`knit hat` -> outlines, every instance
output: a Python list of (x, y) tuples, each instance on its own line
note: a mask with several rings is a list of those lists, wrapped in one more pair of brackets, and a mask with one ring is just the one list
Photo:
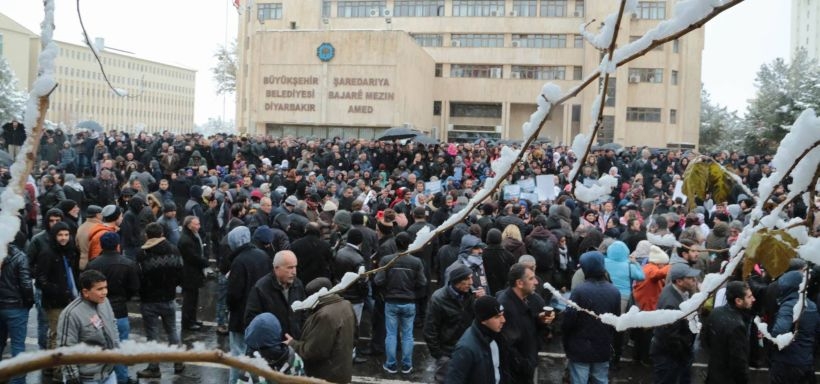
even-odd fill
[(201, 186), (197, 185), (194, 185), (190, 187), (189, 194), (191, 198), (197, 200), (202, 198), (203, 191)]
[(655, 264), (662, 264), (664, 265), (669, 263), (669, 257), (662, 249), (655, 245), (651, 245), (649, 248), (648, 261)]
[(362, 231), (356, 228), (351, 228), (347, 233), (347, 243), (349, 243), (355, 245), (360, 245), (363, 241), (363, 236)]
[(504, 308), (494, 296), (486, 295), (475, 300), (474, 305), (475, 316), (477, 321), (481, 322), (504, 313)]
[(86, 217), (92, 217), (102, 212), (102, 207), (101, 207), (97, 205), (89, 205), (86, 209)]
[(579, 262), (586, 278), (604, 276), (606, 272), (605, 265), (605, 257), (601, 252), (595, 251), (590, 251), (581, 255)]
[(77, 206), (77, 204), (74, 200), (68, 199), (66, 199), (59, 202), (56, 207), (57, 208), (59, 209), (66, 215), (73, 209)]
[(166, 201), (164, 204), (163, 208), (163, 212), (166, 213), (172, 212), (176, 212), (177, 208), (175, 203), (171, 201)]
[(325, 277), (319, 277), (314, 279), (309, 283), (305, 287), (306, 294), (309, 296), (317, 292), (322, 288), (331, 289), (332, 285), (331, 281)]
[(468, 267), (464, 265), (457, 265), (454, 269), (450, 271), (448, 278), (449, 278), (448, 282), (452, 285), (459, 283), (464, 280), (465, 280), (470, 276), (472, 276), (472, 270)]
[(287, 205), (294, 206), (298, 203), (298, 199), (293, 195), (291, 195), (286, 198), (285, 203)]
[(499, 229), (495, 228), (493, 228), (488, 231), (486, 238), (488, 244), (496, 245), (501, 244), (502, 240), (502, 233)]
[(340, 210), (335, 213), (333, 218), (333, 222), (342, 228), (346, 229), (352, 227), (352, 218), (350, 212), (344, 210)]
[(114, 222), (120, 217), (121, 213), (120, 208), (115, 205), (108, 205), (102, 208), (101, 213), (103, 217), (103, 222)]
[(649, 257), (650, 247), (653, 245), (649, 241), (645, 240), (641, 240), (637, 245), (634, 252), (630, 255), (639, 258), (644, 258)]
[(328, 212), (336, 211), (338, 210), (338, 206), (330, 200), (329, 200), (325, 202), (322, 208), (323, 211)]
[(102, 235), (100, 239), (100, 244), (103, 250), (116, 250), (120, 243), (120, 239), (119, 235), (115, 232), (111, 232), (109, 231)]
[(273, 231), (270, 227), (266, 225), (262, 225), (254, 231), (252, 239), (257, 241), (263, 244), (269, 244), (273, 242), (274, 235)]

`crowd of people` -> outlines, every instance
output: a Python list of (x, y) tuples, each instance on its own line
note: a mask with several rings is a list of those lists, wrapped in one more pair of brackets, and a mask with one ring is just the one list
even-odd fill
[[(584, 312), (565, 306), (542, 286), (547, 281), (564, 296), (597, 313), (621, 314), (634, 304), (642, 310), (674, 309), (696, 291), (705, 273), (722, 271), (757, 199), (734, 187), (727, 201), (700, 200), (690, 206), (672, 193), (693, 155), (679, 151), (632, 147), (596, 150), (583, 160), (565, 146), (531, 145), (506, 182), (553, 174), (559, 194), (555, 200), (535, 202), (496, 194), (467, 214), (466, 219), (416, 252), (402, 256), (422, 228), (434, 229), (455, 213), (467, 209), (468, 202), (493, 174), (490, 163), (500, 156), (500, 147), (491, 141), (419, 145), (411, 141), (285, 138), (161, 133), (79, 132), (72, 135), (49, 130), (40, 142), (39, 165), (26, 185), (26, 208), (20, 213), (23, 225), (4, 260), (0, 277), (0, 346), (10, 338), (12, 356), (24, 351), (29, 308), (36, 307), (38, 345), (42, 350), (82, 343), (113, 349), (130, 336), (127, 302), (138, 302), (148, 340), (160, 340), (160, 326), (169, 344), (181, 343), (176, 324), (177, 290), (180, 286), (182, 332), (214, 332), (228, 336), (232, 355), (261, 354), (274, 368), (338, 382), (350, 382), (354, 365), (377, 357), (387, 375), (413, 373), (414, 334), (420, 332), (436, 362), (435, 380), (444, 383), (537, 383), (539, 350), (559, 341), (567, 355), (567, 378), (571, 383), (606, 382), (632, 340), (635, 363), (650, 367), (654, 383), (688, 383), (697, 340), (685, 319), (666, 326), (620, 333)], [(814, 382), (813, 354), (820, 323), (815, 304), (810, 301), (794, 327), (791, 319), (805, 265), (797, 258), (776, 281), (759, 265), (748, 277), (738, 273), (699, 314), (705, 319), (699, 344), (711, 351), (707, 382), (746, 382), (749, 366), (769, 365), (772, 383)], [(63, 383), (133, 383), (126, 366), (100, 364), (64, 367), (42, 373)], [(752, 190), (771, 172), (771, 157), (719, 152), (712, 158), (737, 173)], [(570, 193), (570, 168), (581, 160), (579, 182), (609, 174), (619, 179), (610, 196), (589, 204), (574, 200)], [(218, 282), (216, 330), (204, 328), (198, 314), (200, 291), (212, 269)], [(309, 311), (294, 311), (290, 305), (341, 281), (345, 274), (385, 268), (337, 293), (323, 296)], [(795, 342), (781, 351), (761, 343), (751, 316), (762, 314), (774, 336), (799, 328)], [(646, 233), (674, 235), (682, 247), (660, 247), (648, 243)], [(809, 208), (798, 198), (783, 211), (785, 217), (805, 217)], [(136, 373), (137, 378), (161, 378), (158, 362)], [(230, 383), (253, 381), (247, 373), (231, 370)], [(3, 131), (7, 146), (23, 144), (12, 132)], [(787, 198), (781, 185), (770, 198), (777, 203)], [(9, 182), (8, 168), (0, 168), (0, 186)], [(182, 373), (186, 366), (176, 362), (173, 372)], [(431, 192), (429, 182), (442, 184)], [(11, 382), (25, 383), (24, 375)]]

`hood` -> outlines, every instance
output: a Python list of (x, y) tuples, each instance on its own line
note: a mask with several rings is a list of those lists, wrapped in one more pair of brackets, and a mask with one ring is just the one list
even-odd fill
[(629, 250), (626, 244), (620, 241), (614, 241), (607, 249), (606, 258), (616, 262), (623, 262), (627, 260), (629, 255)]
[(470, 254), (472, 248), (482, 242), (478, 237), (468, 234), (462, 237), (461, 242), (459, 248), (459, 254)]
[(450, 245), (457, 248), (460, 248), (463, 237), (467, 234), (466, 230), (457, 226), (451, 233), (450, 238)]
[(128, 201), (129, 208), (133, 213), (138, 214), (146, 205), (145, 200), (139, 195), (135, 195)]
[(528, 237), (536, 238), (541, 239), (548, 239), (552, 241), (557, 244), (557, 240), (550, 230), (545, 227), (536, 226), (532, 231)]
[(778, 279), (779, 293), (778, 297), (781, 301), (788, 298), (790, 296), (798, 294), (800, 284), (801, 284), (803, 278), (803, 274), (799, 271), (790, 271), (785, 273)]
[(553, 218), (557, 218), (562, 220), (566, 222), (571, 222), (571, 212), (570, 208), (564, 205), (552, 205), (549, 209), (549, 217)]
[(268, 312), (257, 315), (250, 323), (245, 330), (245, 341), (248, 347), (254, 350), (259, 350), (273, 347), (282, 343), (282, 328), (280, 323), (276, 316)]
[(272, 229), (266, 225), (262, 225), (255, 230), (253, 234), (253, 240), (257, 241), (262, 244), (270, 244), (273, 242), (274, 234)]
[(201, 155), (199, 151), (198, 150), (194, 150), (192, 153), (191, 157), (196, 158), (201, 158)]
[(227, 236), (227, 242), (232, 252), (244, 245), (251, 241), (251, 235), (249, 229), (245, 226), (239, 226), (230, 231)]
[(580, 260), (580, 265), (586, 278), (595, 278), (604, 276), (606, 272), (605, 267), (605, 259), (603, 253), (596, 251), (590, 251), (581, 255)]

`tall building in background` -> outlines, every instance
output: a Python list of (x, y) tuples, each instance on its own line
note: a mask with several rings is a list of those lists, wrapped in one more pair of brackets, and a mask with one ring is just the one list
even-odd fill
[[(131, 132), (159, 132), (167, 129), (174, 132), (192, 132), (194, 127), (195, 70), (148, 60), (123, 52), (103, 48), (99, 54), (111, 84), (116, 88), (127, 92), (128, 97), (117, 96), (106, 83), (92, 51), (87, 46), (54, 40), (60, 49), (60, 54), (56, 61), (56, 79), (59, 85), (50, 98), (50, 107), (46, 119), (57, 124), (63, 123), (69, 130), (77, 123), (86, 120), (95, 120), (107, 129), (125, 130)], [(6, 58), (18, 79), (18, 87), (26, 92), (37, 76), (37, 57), (40, 51), (40, 40), (38, 35), (0, 13), (0, 55)], [(99, 38), (94, 43), (102, 48), (105, 42)]]
[[(237, 127), (243, 132), (306, 137), (375, 137), (386, 128), (403, 125), (427, 132), (442, 140), (521, 139), (522, 125), (536, 109), (535, 100), (545, 82), (553, 82), (568, 91), (599, 65), (602, 54), (579, 36), (579, 25), (595, 19), (590, 28), (597, 29), (605, 16), (614, 11), (618, 2), (581, 0), (327, 0), (308, 2), (297, 0), (241, 0), (239, 6), (239, 61), (237, 79)], [(701, 64), (704, 33), (701, 27), (678, 41), (671, 42), (618, 69), (609, 93), (604, 114), (604, 128), (598, 141), (655, 146), (693, 146), (699, 139)], [(566, 143), (591, 125), (591, 109), (598, 90), (593, 86), (553, 111), (540, 135), (547, 140)], [(671, 16), (675, 0), (640, 1), (636, 14), (623, 20), (618, 45), (624, 45)]]
[(816, 60), (820, 60), (820, 28), (817, 23), (820, 23), (820, 1), (814, 0), (792, 0), (791, 17), (791, 54), (793, 55), (796, 50), (801, 47), (807, 51), (809, 57)]

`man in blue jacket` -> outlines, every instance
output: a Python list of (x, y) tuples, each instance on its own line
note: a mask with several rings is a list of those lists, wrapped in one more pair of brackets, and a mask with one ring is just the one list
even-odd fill
[[(569, 363), (570, 378), (572, 383), (588, 383), (592, 378), (594, 382), (604, 383), (608, 382), (608, 372), (610, 356), (615, 331), (613, 327), (602, 322), (585, 313), (568, 307), (564, 314), (564, 319), (562, 323), (563, 344)], [(617, 315), (621, 313), (621, 296), (617, 288), (607, 280), (604, 255), (597, 251), (591, 251), (583, 254), (580, 259), (580, 265), (586, 280), (572, 291), (570, 299), (581, 306), (597, 313), (611, 313)]]
[(790, 332), (796, 332), (793, 341), (785, 348), (773, 352), (771, 359), (770, 379), (772, 384), (799, 383), (814, 383), (813, 354), (817, 340), (820, 335), (820, 318), (815, 303), (811, 300), (804, 300), (804, 307), (797, 324), (796, 329), (793, 323), (793, 315), (801, 293), (799, 287), (803, 278), (803, 271), (788, 271), (778, 279), (779, 289), (778, 302), (780, 306), (770, 331), (773, 337)]

